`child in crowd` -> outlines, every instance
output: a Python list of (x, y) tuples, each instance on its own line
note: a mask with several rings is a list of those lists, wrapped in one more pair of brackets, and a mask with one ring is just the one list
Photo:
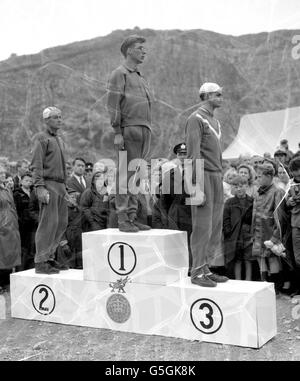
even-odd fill
[(280, 256), (282, 252), (271, 249), (280, 247), (282, 240), (282, 204), (284, 196), (284, 191), (274, 185), (273, 180), (275, 173), (274, 167), (269, 164), (265, 164), (257, 168), (257, 178), (259, 186), (258, 193), (254, 200), (252, 225), (253, 235), (253, 255), (257, 260), (260, 268), (261, 280), (269, 280), (275, 283), (275, 289), (277, 293), (281, 285), (280, 273), (281, 267), (281, 263)]
[(230, 198), (225, 202), (223, 220), (224, 245), (226, 265), (230, 271), (234, 265), (234, 275), (235, 279), (242, 280), (242, 263), (245, 267), (245, 280), (252, 280), (252, 247), (251, 224), (252, 220), (253, 198), (246, 194), (248, 183), (247, 179), (237, 175), (231, 180), (232, 192), (234, 197)]
[(289, 165), (289, 169), (293, 178), (287, 197), (287, 201), (286, 202), (287, 206), (291, 211), (291, 220), (292, 236), (294, 257), (293, 259), (295, 270), (296, 275), (295, 279), (296, 281), (294, 286), (296, 290), (294, 294), (299, 294), (300, 290), (300, 157), (296, 157), (290, 161)]

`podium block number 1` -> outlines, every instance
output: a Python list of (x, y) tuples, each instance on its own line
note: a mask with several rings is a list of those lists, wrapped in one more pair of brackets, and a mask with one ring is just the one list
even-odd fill
[(108, 262), (110, 267), (116, 274), (124, 276), (128, 275), (133, 272), (136, 266), (137, 260), (135, 251), (132, 246), (126, 243), (122, 242), (116, 242), (111, 245), (108, 251)]

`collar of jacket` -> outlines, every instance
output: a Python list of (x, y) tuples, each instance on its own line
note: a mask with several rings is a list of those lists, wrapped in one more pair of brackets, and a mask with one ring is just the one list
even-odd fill
[(137, 72), (140, 76), (141, 74), (138, 68), (136, 67), (135, 69), (131, 68), (124, 63), (123, 65), (125, 69), (132, 73), (135, 72)]
[(259, 195), (266, 193), (273, 185), (273, 182), (271, 185), (267, 186), (263, 186), (259, 187), (259, 189), (257, 191)]

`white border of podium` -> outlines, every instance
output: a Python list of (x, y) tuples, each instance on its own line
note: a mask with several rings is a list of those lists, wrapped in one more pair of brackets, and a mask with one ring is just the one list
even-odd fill
[[(12, 317), (17, 318), (89, 327), (109, 329), (126, 332), (155, 335), (257, 348), (262, 346), (276, 335), (276, 302), (273, 284), (265, 282), (229, 281), (214, 288), (205, 288), (190, 284), (190, 278), (186, 277), (187, 248), (181, 232), (151, 230), (151, 236), (162, 236), (151, 246), (151, 237), (145, 237), (145, 233), (137, 233), (120, 238), (120, 232), (111, 234), (107, 237), (103, 231), (84, 234), (84, 270), (68, 270), (49, 276), (35, 273), (34, 269), (11, 274), (11, 309)], [(111, 267), (108, 263), (108, 251), (116, 241), (117, 252), (111, 258)], [(145, 269), (154, 275), (152, 283), (144, 282), (151, 279), (144, 276), (149, 275)], [(137, 256), (135, 261), (132, 257), (131, 246)], [(130, 274), (124, 274), (132, 267)], [(129, 247), (120, 247), (123, 243)], [(122, 275), (115, 273), (125, 271)]]

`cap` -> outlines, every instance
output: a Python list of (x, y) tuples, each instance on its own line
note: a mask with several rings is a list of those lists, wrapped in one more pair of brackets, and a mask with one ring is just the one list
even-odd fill
[(182, 153), (186, 153), (187, 151), (186, 145), (183, 141), (183, 143), (180, 143), (174, 146), (173, 152), (176, 154), (181, 152)]
[(201, 86), (199, 90), (199, 94), (207, 93), (222, 92), (222, 87), (215, 83), (206, 82)]
[(78, 193), (75, 189), (71, 188), (67, 188), (67, 190), (68, 194), (77, 193)]
[(93, 169), (93, 163), (89, 162), (87, 164), (86, 162), (85, 170), (88, 171), (92, 171)]
[(61, 114), (61, 110), (56, 107), (52, 106), (50, 107), (48, 107), (44, 109), (43, 114), (43, 119), (46, 119), (53, 115)]
[(274, 157), (276, 156), (280, 156), (284, 155), (287, 156), (287, 155), (286, 151), (279, 149), (276, 151), (275, 150)]
[(287, 144), (288, 142), (288, 140), (286, 139), (282, 139), (280, 142), (280, 144)]

